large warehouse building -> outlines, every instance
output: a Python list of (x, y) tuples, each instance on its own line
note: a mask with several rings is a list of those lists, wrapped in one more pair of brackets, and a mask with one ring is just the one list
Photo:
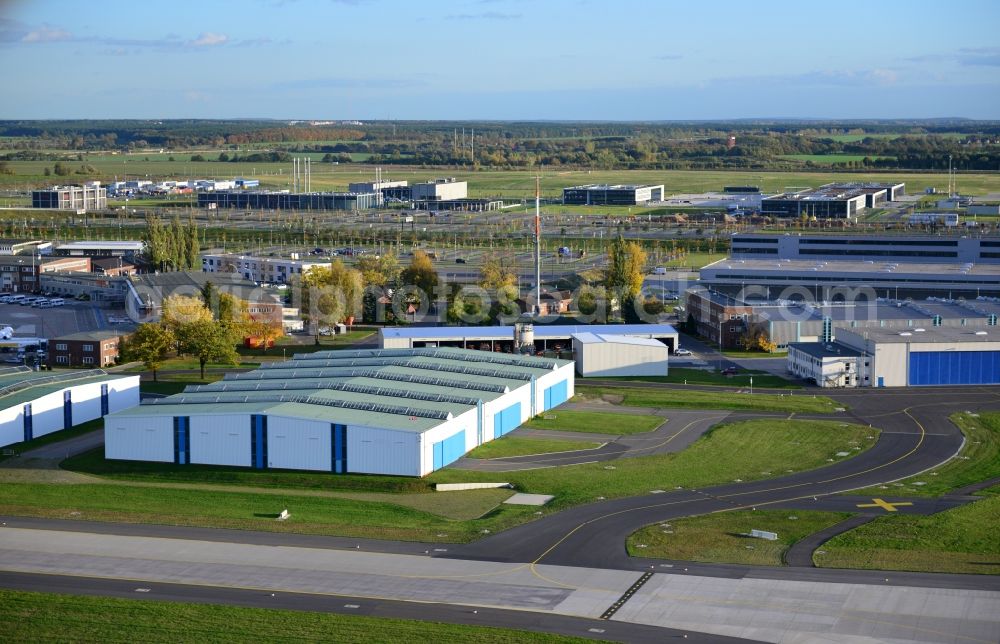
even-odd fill
[(918, 327), (903, 330), (871, 329), (838, 332), (837, 340), (831, 343), (789, 344), (788, 370), (797, 376), (813, 380), (822, 386), (861, 387), (888, 387), (903, 386), (1000, 384), (1000, 328), (992, 326), (984, 328), (941, 327), (928, 328)]
[[(503, 352), (512, 352), (515, 338), (515, 326), (460, 326), (424, 327), (384, 327), (379, 329), (380, 346), (384, 348), (410, 348), (448, 346)], [(590, 325), (534, 324), (532, 339), (536, 351), (567, 350), (572, 347), (572, 335), (579, 333), (590, 333), (605, 336), (624, 336), (656, 339), (671, 349), (678, 348), (678, 333), (673, 326), (666, 324), (594, 324)]]
[(296, 355), (292, 360), (268, 365), (250, 373), (232, 374), (218, 383), (188, 387), (185, 392), (109, 416), (105, 423), (106, 458), (115, 459), (270, 468), (412, 476), (423, 476), (452, 463), (472, 448), (506, 434), (535, 415), (562, 404), (575, 394), (573, 362), (459, 349), (429, 348), (425, 349), (333, 351)]
[(640, 205), (651, 202), (662, 202), (664, 197), (664, 185), (620, 185), (592, 184), (563, 188), (563, 203), (567, 205)]
[(50, 188), (32, 191), (32, 208), (41, 208), (83, 210), (101, 210), (107, 208), (107, 190), (96, 183), (86, 183), (82, 186), (54, 186)]
[(601, 335), (588, 332), (572, 334), (573, 350), (577, 371), (583, 377), (658, 376), (668, 376), (669, 348), (659, 340), (621, 335)]
[(747, 233), (732, 235), (731, 259), (751, 259), (793, 261), (842, 260), (892, 262), (951, 263), (1000, 263), (1000, 238), (977, 237), (954, 234), (946, 236), (932, 235), (812, 234)]
[(82, 371), (53, 372), (36, 372), (23, 367), (0, 368), (0, 447), (33, 439), (134, 406), (139, 404), (139, 375), (122, 376), (111, 375), (99, 369)]
[(198, 207), (204, 207), (276, 210), (347, 210), (354, 211), (375, 208), (380, 202), (380, 197), (375, 193), (340, 193), (328, 192), (294, 193), (283, 191), (265, 191), (224, 190), (212, 192), (199, 192), (198, 197)]
[(830, 183), (815, 189), (811, 188), (791, 191), (763, 198), (761, 204), (761, 213), (781, 217), (795, 217), (806, 216), (820, 218), (840, 218), (853, 219), (866, 208), (872, 208), (896, 200), (905, 193), (905, 184), (899, 183)]

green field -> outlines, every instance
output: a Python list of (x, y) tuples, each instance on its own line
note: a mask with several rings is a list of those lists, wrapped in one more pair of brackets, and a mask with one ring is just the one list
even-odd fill
[(570, 643), (591, 641), (577, 638), (492, 627), (456, 625), (433, 622), (277, 609), (67, 595), (0, 590), (0, 617), (4, 624), (4, 640), (14, 642), (161, 642), (167, 644), (178, 642), (367, 642), (391, 644), (398, 642), (465, 642), (477, 644)]
[[(823, 466), (839, 451), (858, 453), (873, 445), (878, 433), (870, 428), (838, 422), (767, 419), (729, 423), (712, 429), (687, 448), (677, 453), (618, 459), (614, 461), (504, 473), (502, 480), (512, 482), (519, 491), (556, 495), (549, 507), (555, 509), (604, 497), (613, 498), (647, 493), (655, 489), (668, 490), (676, 487), (697, 488), (739, 480), (747, 481), (771, 478), (790, 470), (799, 471)], [(497, 481), (497, 473), (445, 469), (430, 475), (427, 480), (434, 483)]]
[(609, 403), (635, 407), (662, 408), (667, 407), (756, 411), (769, 411), (803, 413), (833, 413), (840, 406), (828, 397), (809, 394), (760, 394), (715, 392), (681, 388), (664, 389), (647, 387), (624, 388), (577, 385), (575, 392), (581, 401), (602, 400)]
[[(788, 186), (816, 186), (836, 181), (902, 181), (907, 183), (909, 192), (917, 192), (930, 185), (944, 190), (947, 184), (947, 173), (875, 172), (762, 172), (711, 170), (677, 171), (649, 170), (570, 170), (545, 168), (541, 178), (542, 193), (547, 198), (560, 196), (563, 187), (585, 183), (642, 183), (665, 184), (668, 193), (716, 191), (726, 185), (759, 184), (765, 192), (777, 192)], [(115, 156), (86, 156), (84, 162), (66, 161), (74, 170), (83, 162), (96, 167), (96, 175), (73, 175), (70, 179), (77, 182), (90, 179), (111, 180), (115, 177), (148, 175), (152, 178), (190, 177), (223, 179), (244, 176), (259, 179), (264, 188), (291, 188), (291, 164), (272, 163), (190, 162), (188, 154), (174, 153), (175, 162), (168, 161), (169, 155), (143, 154)], [(385, 177), (395, 180), (422, 181), (448, 174), (469, 180), (469, 197), (499, 195), (514, 198), (530, 198), (534, 196), (534, 171), (490, 170), (462, 170), (383, 165)], [(368, 165), (315, 163), (312, 172), (313, 188), (317, 190), (344, 190), (349, 182), (373, 176), (374, 170)], [(7, 163), (16, 174), (0, 176), (0, 187), (34, 183), (44, 186), (53, 183), (58, 177), (43, 177), (43, 168), (53, 166), (53, 161), (12, 161)], [(961, 174), (957, 178), (957, 189), (964, 194), (981, 194), (1000, 191), (1000, 174)], [(633, 208), (634, 214), (643, 212), (641, 208)]]
[(672, 260), (664, 261), (659, 265), (665, 268), (681, 268), (700, 269), (707, 265), (726, 258), (728, 256), (724, 253), (715, 253), (693, 252), (687, 254), (680, 258)]
[(584, 411), (557, 410), (534, 417), (522, 426), (531, 429), (626, 435), (652, 431), (661, 425), (666, 419), (660, 416)]
[(1000, 487), (995, 487), (986, 492), (989, 496), (971, 504), (929, 516), (909, 515), (882, 516), (872, 522), (833, 538), (814, 554), (815, 565), (823, 567), (1000, 575), (1000, 493)]
[[(958, 456), (943, 465), (932, 470), (898, 482), (888, 487), (893, 493), (911, 496), (938, 496), (949, 492), (954, 489), (1000, 476), (1000, 413), (992, 412), (976, 416), (965, 413), (953, 414), (951, 418), (967, 438)], [(884, 486), (851, 493), (870, 495), (886, 494)]]
[[(626, 543), (630, 556), (721, 563), (779, 566), (784, 564), (783, 555), (790, 547), (803, 538), (837, 523), (849, 517), (849, 513), (818, 512), (814, 511), (764, 510), (752, 511), (743, 510), (676, 519), (646, 527), (630, 535)], [(778, 539), (774, 541), (748, 537), (752, 529), (764, 530), (777, 533)]]
[[(637, 381), (700, 385), (712, 385), (747, 388), (750, 384), (750, 378), (753, 378), (753, 387), (781, 389), (802, 389), (802, 386), (786, 379), (763, 372), (741, 372), (732, 376), (724, 375), (714, 371), (708, 371), (692, 368), (674, 367), (669, 370), (669, 374), (665, 376), (640, 376), (605, 378), (598, 378), (603, 380)], [(580, 378), (578, 384), (586, 384), (586, 379)]]
[(602, 446), (599, 442), (551, 439), (544, 439), (529, 437), (505, 436), (493, 441), (483, 444), (469, 452), (466, 457), (476, 459), (488, 459), (563, 452), (569, 451), (593, 449)]

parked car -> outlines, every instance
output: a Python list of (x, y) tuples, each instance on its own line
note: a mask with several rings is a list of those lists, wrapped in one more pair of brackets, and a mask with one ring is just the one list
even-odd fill
[(465, 264), (467, 263), (465, 259), (463, 258), (456, 258), (455, 262), (458, 264)]
[(692, 351), (682, 348), (677, 348), (674, 353), (675, 355), (680, 356), (688, 356), (692, 355)]
[(737, 375), (738, 371), (737, 367), (733, 366), (723, 369), (720, 373), (723, 375), (731, 376), (732, 375)]

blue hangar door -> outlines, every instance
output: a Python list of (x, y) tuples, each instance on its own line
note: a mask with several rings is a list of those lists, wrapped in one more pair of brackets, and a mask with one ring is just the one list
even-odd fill
[(433, 444), (433, 469), (437, 470), (455, 461), (465, 453), (465, 429), (459, 431), (450, 437)]
[(909, 368), (909, 386), (927, 385), (1000, 384), (1000, 351), (911, 352)]
[(565, 402), (568, 398), (568, 388), (567, 381), (564, 380), (549, 387), (544, 390), (544, 399), (543, 410), (548, 410)]
[(521, 403), (518, 402), (501, 411), (494, 414), (494, 438), (498, 438), (519, 426), (521, 415)]

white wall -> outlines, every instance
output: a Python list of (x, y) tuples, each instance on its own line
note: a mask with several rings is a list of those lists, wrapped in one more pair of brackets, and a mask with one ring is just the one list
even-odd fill
[(149, 416), (105, 417), (105, 458), (112, 459), (173, 462), (173, 417), (167, 416), (153, 415)]
[(583, 377), (648, 376), (663, 376), (668, 374), (669, 350), (667, 346), (657, 347), (614, 342), (586, 343), (574, 339), (574, 350), (576, 357), (576, 369)]
[(63, 403), (63, 389), (43, 396), (31, 401), (32, 411), (32, 434), (35, 438), (60, 430), (64, 428)]
[[(268, 441), (268, 467), (287, 469), (326, 471), (332, 471), (331, 425), (329, 422), (311, 421), (279, 416), (268, 415), (267, 427)], [(348, 459), (350, 463), (351, 455), (348, 449)]]
[(109, 398), (109, 411), (110, 413), (137, 406), (140, 401), (140, 377), (138, 375), (114, 380), (108, 382)]
[(251, 421), (250, 414), (191, 415), (189, 424), (190, 464), (209, 464), (252, 467), (251, 448)]
[(23, 441), (24, 436), (23, 426), (23, 405), (18, 405), (0, 411), (0, 447)]
[(419, 476), (426, 472), (421, 471), (420, 433), (414, 432), (388, 430), (355, 425), (347, 425), (347, 459), (348, 471), (352, 473), (374, 473), (409, 476)]

